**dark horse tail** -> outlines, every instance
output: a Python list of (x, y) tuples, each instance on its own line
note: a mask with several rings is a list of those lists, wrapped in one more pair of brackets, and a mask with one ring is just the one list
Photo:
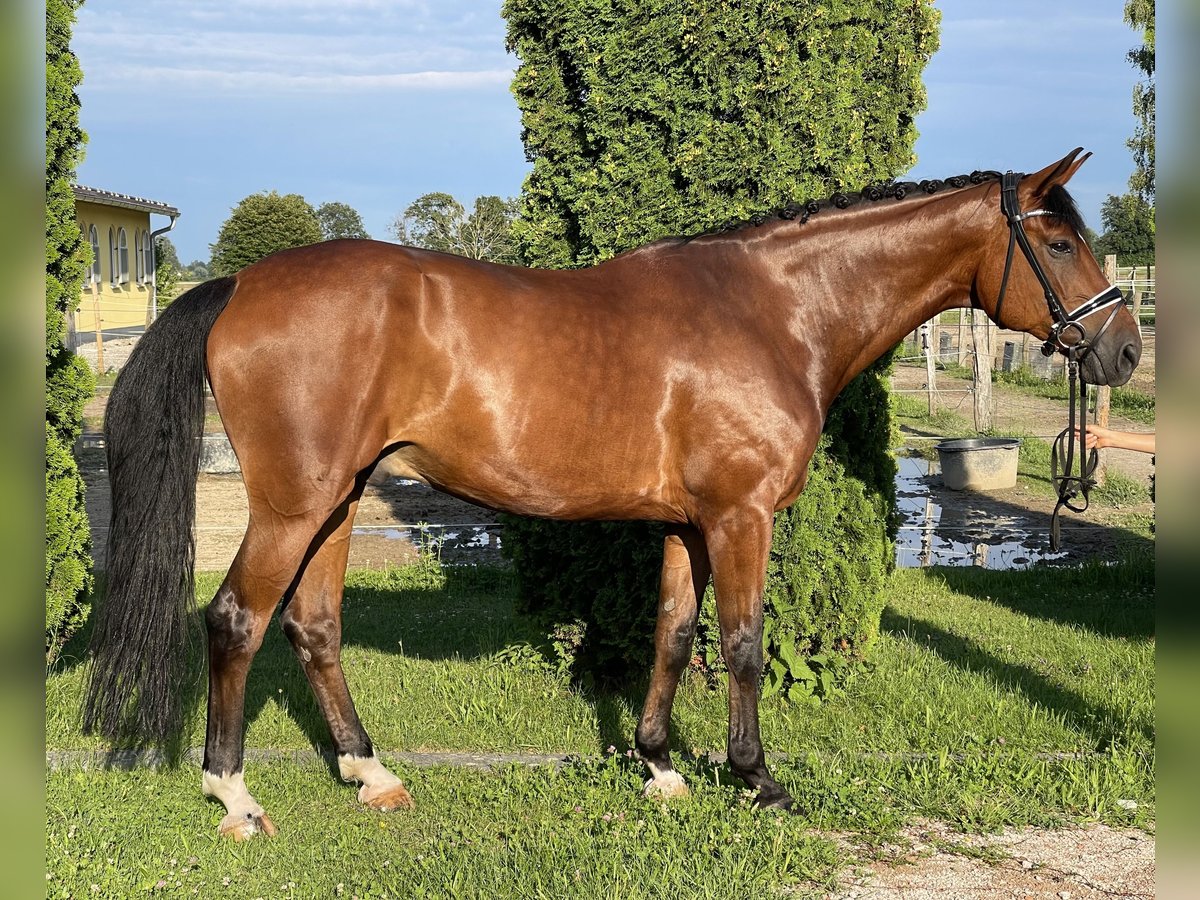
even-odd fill
[(166, 743), (178, 733), (181, 720), (181, 694), (190, 665), (190, 648), (198, 630), (193, 586), (195, 493), (205, 415), (206, 351), (208, 334), (235, 291), (236, 278), (226, 277), (205, 282), (175, 300), (141, 338), (117, 380), (107, 405), (104, 428), (111, 493), (111, 517), (107, 548), (107, 589), (95, 617), (91, 643), (92, 663), (83, 708), (83, 730), (117, 740), (138, 738)]

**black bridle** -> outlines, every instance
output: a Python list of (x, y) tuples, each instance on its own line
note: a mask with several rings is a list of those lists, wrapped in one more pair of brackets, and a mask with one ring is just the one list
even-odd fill
[[(1098, 463), (1098, 454), (1094, 449), (1085, 456), (1087, 419), (1087, 385), (1078, 364), (1106, 331), (1124, 302), (1124, 296), (1116, 286), (1110, 286), (1073, 310), (1067, 310), (1055, 291), (1033, 250), (1023, 225), (1024, 220), (1037, 216), (1054, 215), (1050, 210), (1040, 209), (1022, 212), (1019, 205), (1017, 190), (1021, 175), (1008, 171), (1001, 178), (1001, 209), (1009, 225), (1010, 235), (1003, 276), (993, 320), (1002, 327), (1000, 316), (1014, 256), (1015, 246), (1019, 245), (1024, 256), (1041, 284), (1049, 311), (1054, 321), (1041, 351), (1046, 357), (1060, 351), (1067, 356), (1069, 367), (1069, 425), (1055, 438), (1051, 458), (1052, 480), (1059, 495), (1051, 520), (1050, 549), (1057, 552), (1061, 544), (1059, 517), (1063, 506), (1075, 512), (1087, 511), (1089, 490), (1097, 484), (1092, 477)], [(1113, 309), (1094, 337), (1090, 337), (1082, 319), (1109, 307)], [(1077, 432), (1080, 446), (1078, 475), (1073, 473)], [(1077, 341), (1067, 344), (1063, 338), (1071, 329), (1078, 333)]]

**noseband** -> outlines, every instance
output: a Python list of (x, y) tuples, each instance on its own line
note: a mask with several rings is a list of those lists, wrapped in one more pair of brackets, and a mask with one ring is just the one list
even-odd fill
[[(1041, 352), (1048, 357), (1061, 350), (1067, 356), (1069, 365), (1069, 425), (1055, 438), (1051, 458), (1052, 480), (1059, 495), (1051, 520), (1050, 549), (1058, 552), (1061, 543), (1059, 518), (1062, 507), (1083, 513), (1088, 507), (1088, 493), (1097, 484), (1092, 476), (1098, 463), (1098, 454), (1094, 449), (1085, 458), (1087, 415), (1086, 385), (1078, 364), (1106, 331), (1124, 302), (1123, 293), (1113, 284), (1073, 310), (1068, 311), (1056, 293), (1033, 250), (1023, 225), (1024, 220), (1037, 216), (1054, 215), (1050, 210), (1040, 209), (1022, 212), (1019, 205), (1017, 190), (1021, 175), (1008, 171), (1001, 178), (1001, 209), (1010, 228), (1009, 241), (1002, 281), (993, 319), (998, 325), (1014, 256), (1014, 248), (1018, 245), (1042, 287), (1049, 312), (1054, 321)], [(1113, 308), (1094, 338), (1090, 338), (1082, 319), (1108, 307)], [(1080, 443), (1079, 473), (1072, 475), (1077, 430)], [(1078, 333), (1077, 340), (1069, 345), (1062, 339), (1072, 329)]]

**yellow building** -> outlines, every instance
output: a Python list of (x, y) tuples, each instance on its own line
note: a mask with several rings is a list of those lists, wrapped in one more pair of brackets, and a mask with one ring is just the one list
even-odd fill
[[(145, 327), (156, 316), (154, 238), (174, 227), (180, 212), (169, 204), (73, 184), (77, 220), (86, 243), (91, 244), (93, 260), (91, 269), (85, 278), (80, 304), (67, 328), (82, 337), (99, 329), (107, 330)], [(170, 224), (152, 231), (151, 215), (168, 216)]]

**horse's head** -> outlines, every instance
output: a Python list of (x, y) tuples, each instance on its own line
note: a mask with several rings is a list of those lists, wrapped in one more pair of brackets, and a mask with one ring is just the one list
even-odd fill
[(1116, 288), (1109, 285), (1083, 237), (1083, 221), (1064, 186), (1089, 156), (1079, 148), (1034, 175), (1004, 177), (998, 202), (990, 189), (988, 202), (995, 202), (996, 227), (989, 230), (988, 248), (976, 276), (972, 299), (1003, 327), (1025, 331), (1047, 342), (1046, 349), (1066, 354), (1074, 349), (1086, 380), (1093, 384), (1124, 385), (1141, 358), (1141, 340), (1137, 325)]

